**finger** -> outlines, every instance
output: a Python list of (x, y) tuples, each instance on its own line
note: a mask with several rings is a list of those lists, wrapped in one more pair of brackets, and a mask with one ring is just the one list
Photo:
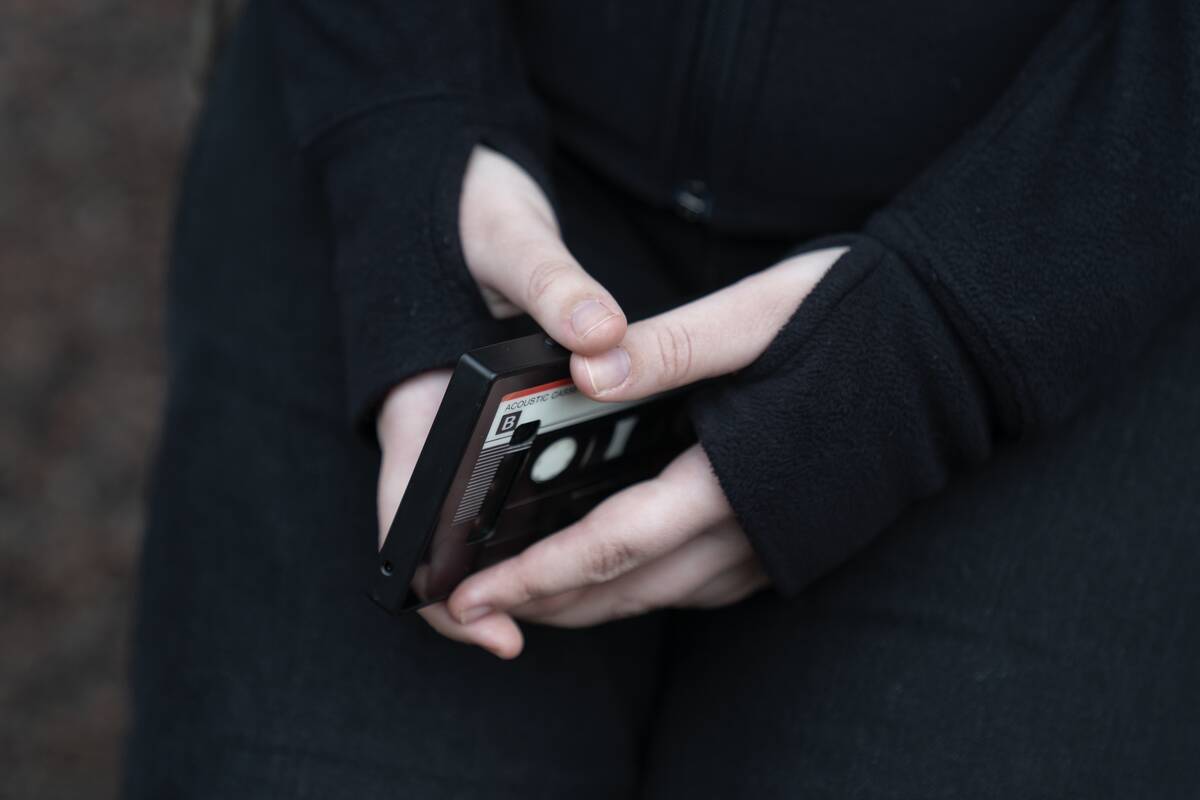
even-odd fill
[(610, 293), (585, 271), (563, 244), (554, 214), (539, 187), (513, 161), (485, 148), (477, 148), (469, 160), (460, 208), (460, 231), (464, 255), (471, 273), (495, 314), (511, 311), (504, 301), (528, 312), (551, 337), (573, 352), (600, 353), (619, 344), (627, 326), (623, 311)]
[(377, 491), (377, 510), (379, 525), (379, 542), (381, 546), (401, 501), (451, 375), (450, 370), (434, 370), (408, 379), (394, 389), (389, 395), (377, 418), (377, 433), (382, 453)]
[[(516, 619), (562, 624), (586, 605), (604, 606), (607, 599), (638, 598), (635, 604), (646, 609), (668, 605), (693, 594), (697, 589), (717, 576), (752, 559), (754, 555), (747, 539), (735, 521), (730, 520), (713, 527), (678, 548), (611, 581), (533, 600), (508, 611)], [(600, 619), (588, 619), (580, 624), (595, 624)]]
[(760, 356), (803, 300), (845, 248), (835, 248), (797, 256), (693, 302), (630, 326), (620, 347), (596, 355), (578, 354), (571, 356), (571, 372), (576, 384), (588, 395), (607, 400), (632, 400), (744, 368)]
[(741, 528), (732, 522), (714, 528), (686, 543), (681, 547), (610, 582), (534, 601), (511, 610), (512, 615), (518, 619), (564, 627), (582, 627), (645, 613), (655, 609), (683, 605), (707, 585), (753, 561), (753, 553)]
[(617, 345), (625, 334), (627, 322), (616, 300), (584, 270), (552, 231), (519, 230), (526, 220), (514, 219), (509, 222), (514, 227), (495, 245), (493, 257), (488, 259), (474, 276), (480, 284), (494, 290), (532, 316), (551, 338), (574, 352), (594, 354), (603, 352)]
[(452, 594), (446, 604), (455, 618), (465, 623), (498, 609), (509, 609), (536, 599), (611, 580), (681, 545), (731, 513), (704, 453), (697, 444), (676, 458), (659, 476), (626, 489), (607, 498), (580, 521), (530, 546), (520, 554), (467, 578)]
[(770, 581), (757, 558), (750, 558), (699, 586), (689, 595), (680, 599), (677, 607), (706, 608), (715, 608), (733, 604), (768, 586)]
[(415, 595), (423, 601), (429, 599), (429, 582), (431, 574), (431, 569), (429, 563), (421, 563), (415, 570), (410, 584), (410, 588)]
[(476, 621), (469, 625), (462, 625), (451, 617), (444, 603), (437, 603), (418, 609), (420, 616), (439, 633), (452, 640), (482, 647), (502, 659), (510, 660), (518, 656), (523, 648), (523, 635), (511, 616), (503, 613), (494, 613)]

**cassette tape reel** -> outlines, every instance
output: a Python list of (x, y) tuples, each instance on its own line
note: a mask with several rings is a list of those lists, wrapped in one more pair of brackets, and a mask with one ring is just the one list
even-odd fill
[(579, 392), (569, 377), (569, 353), (540, 333), (465, 353), (454, 372), (401, 503), (382, 546), (370, 591), (371, 599), (394, 614), (445, 598), (465, 576), (517, 553), (531, 543), (574, 522), (611, 493), (655, 474), (694, 440), (679, 392), (638, 401), (607, 403), (594, 401)]

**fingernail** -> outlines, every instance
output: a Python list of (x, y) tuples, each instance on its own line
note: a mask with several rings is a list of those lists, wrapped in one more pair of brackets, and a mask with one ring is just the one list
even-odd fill
[(583, 358), (584, 364), (593, 388), (593, 392), (598, 394), (618, 386), (624, 382), (630, 373), (630, 357), (624, 348), (618, 347), (596, 356)]
[(458, 616), (459, 624), (468, 625), (492, 613), (493, 609), (488, 605), (472, 607), (468, 609)]
[(571, 323), (574, 331), (580, 340), (584, 339), (600, 325), (616, 316), (616, 313), (599, 301), (594, 299), (588, 299), (577, 304), (571, 314)]

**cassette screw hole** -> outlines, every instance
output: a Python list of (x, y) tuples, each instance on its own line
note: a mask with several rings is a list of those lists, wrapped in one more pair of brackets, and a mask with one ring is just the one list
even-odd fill
[(392, 563), (389, 561), (384, 561), (381, 565), (380, 569), (382, 574), (387, 577), (392, 577), (394, 570)]

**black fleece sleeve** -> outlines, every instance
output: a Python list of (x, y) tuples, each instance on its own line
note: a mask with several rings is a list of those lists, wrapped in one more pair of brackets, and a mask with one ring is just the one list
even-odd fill
[(273, 0), (269, 6), (289, 120), (301, 155), (323, 180), (334, 228), (336, 286), (341, 307), (351, 419), (370, 431), (374, 412), (388, 389), (416, 371), (452, 363), (464, 350), (504, 337), (500, 325), (492, 320), (463, 262), (457, 228), (457, 208), (466, 161), (474, 144), (483, 142), (515, 159), (545, 188), (543, 169), (544, 134), (540, 110), (524, 82), (503, 4), (489, 0)]
[(757, 363), (696, 399), (694, 414), (700, 437), (728, 497), (780, 591), (792, 593), (852, 555), (914, 502), (938, 492), (957, 471), (986, 459), (999, 439), (1033, 436), (1065, 421), (1109, 377), (1129, 365), (1162, 320), (1197, 294), (1200, 283), (1200, 4), (1192, 0), (1130, 0), (1118, 3), (1081, 2), (1072, 7), (994, 110), (909, 189), (873, 217)]

